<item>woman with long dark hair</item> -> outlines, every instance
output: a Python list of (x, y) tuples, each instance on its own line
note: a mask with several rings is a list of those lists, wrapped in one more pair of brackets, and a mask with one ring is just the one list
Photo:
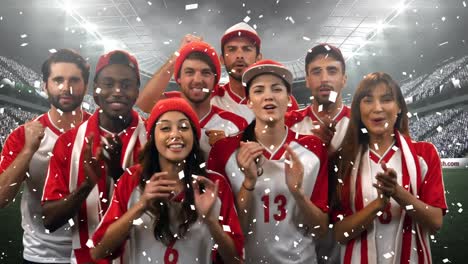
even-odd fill
[(255, 120), (239, 135), (218, 141), (210, 153), (208, 168), (217, 171), (226, 176), (230, 183), (236, 198), (239, 215), (246, 239), (246, 263), (316, 263), (314, 237), (324, 234), (328, 228), (327, 208), (328, 204), (327, 193), (328, 188), (327, 165), (327, 151), (320, 139), (314, 136), (300, 137), (286, 127), (284, 117), (289, 102), (293, 78), (291, 72), (279, 63), (269, 60), (263, 60), (252, 65), (243, 73), (243, 81), (246, 85), (248, 104), (255, 114)]
[(231, 191), (222, 175), (205, 172), (203, 159), (198, 141), (200, 137), (200, 125), (196, 114), (184, 99), (177, 98), (160, 100), (153, 109), (147, 123), (149, 140), (141, 153), (140, 164), (129, 169), (120, 179), (115, 190), (109, 209), (93, 237), (95, 247), (91, 250), (93, 258), (98, 259), (106, 257), (114, 258), (123, 253), (124, 263), (142, 263), (150, 260), (159, 263), (210, 263), (221, 260), (225, 263), (237, 263), (242, 261), (243, 239), (234, 205)]
[(430, 263), (431, 259), (428, 233), (437, 231), (441, 227), (443, 215), (447, 207), (445, 199), (440, 160), (434, 145), (426, 142), (412, 142), (408, 132), (408, 110), (399, 86), (388, 74), (377, 72), (368, 75), (361, 81), (354, 95), (351, 107), (351, 118), (342, 149), (338, 154), (338, 173), (337, 199), (339, 203), (338, 209), (334, 214), (336, 223), (334, 231), (337, 241), (343, 244), (341, 255), (344, 263)]

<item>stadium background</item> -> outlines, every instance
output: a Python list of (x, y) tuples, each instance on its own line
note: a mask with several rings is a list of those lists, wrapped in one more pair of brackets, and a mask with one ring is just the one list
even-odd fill
[[(243, 20), (256, 27), (262, 38), (263, 57), (279, 60), (292, 70), (295, 77), (293, 92), (299, 103), (303, 106), (309, 103), (310, 91), (305, 87), (303, 57), (307, 49), (321, 42), (328, 42), (338, 46), (344, 51), (347, 65), (348, 83), (343, 95), (345, 103), (349, 105), (355, 88), (362, 76), (372, 71), (384, 71), (390, 73), (400, 83), (411, 112), (410, 125), (412, 138), (434, 143), (444, 159), (444, 178), (449, 211), (445, 217), (442, 230), (431, 238), (434, 263), (463, 263), (468, 233), (468, 217), (463, 206), (468, 203), (468, 197), (465, 192), (468, 188), (467, 170), (468, 136), (468, 48), (467, 42), (468, 14), (467, 2), (460, 0), (396, 1), (392, 5), (385, 1), (346, 0), (324, 1), (268, 1), (261, 5), (258, 1), (199, 1), (194, 9), (195, 1), (174, 1), (110, 0), (82, 1), (74, 6), (68, 1), (22, 0), (5, 0), (0, 3), (0, 81), (0, 141), (2, 145), (10, 131), (48, 108), (48, 102), (42, 97), (40, 65), (54, 49), (65, 47), (74, 48), (89, 59), (93, 71), (97, 57), (108, 49), (119, 48), (127, 49), (136, 54), (142, 66), (142, 87), (153, 73), (177, 47), (182, 36), (187, 33), (199, 34), (216, 47), (222, 33), (228, 26)], [(20, 194), (10, 206), (0, 210), (0, 263), (19, 263), (22, 249), (19, 204)], [(84, 108), (92, 112), (95, 108), (92, 97), (88, 94), (85, 99)], [(171, 81), (168, 90), (178, 89)], [(120, 11), (109, 15), (110, 10)], [(130, 32), (122, 33), (128, 27)]]

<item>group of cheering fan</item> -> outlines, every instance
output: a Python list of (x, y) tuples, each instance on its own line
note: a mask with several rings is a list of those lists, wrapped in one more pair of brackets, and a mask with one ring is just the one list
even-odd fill
[[(0, 159), (0, 205), (4, 207), (11, 202), (24, 184), (21, 205), (24, 250), (22, 263), (347, 263), (431, 263), (429, 235), (441, 228), (446, 205), (440, 160), (436, 149), (431, 143), (411, 141), (408, 131), (408, 110), (399, 86), (388, 74), (377, 72), (366, 75), (356, 89), (351, 107), (343, 105), (342, 93), (347, 81), (345, 61), (338, 47), (324, 43), (311, 48), (305, 56), (306, 87), (311, 91), (311, 104), (300, 110), (293, 96), (293, 74), (279, 62), (262, 58), (260, 36), (247, 23), (239, 23), (226, 30), (221, 39), (221, 55), (199, 36), (185, 35), (178, 51), (172, 55), (139, 92), (140, 74), (137, 59), (125, 51), (115, 50), (101, 56), (97, 62), (92, 93), (98, 108), (92, 115), (82, 110), (81, 103), (87, 91), (90, 68), (85, 59), (72, 50), (63, 49), (51, 54), (42, 67), (44, 86), (50, 105), (49, 111), (13, 131), (6, 140)], [(165, 92), (172, 75), (181, 91)], [(222, 64), (229, 75), (229, 82), (219, 86)], [(134, 105), (151, 114), (146, 120), (133, 110)]]

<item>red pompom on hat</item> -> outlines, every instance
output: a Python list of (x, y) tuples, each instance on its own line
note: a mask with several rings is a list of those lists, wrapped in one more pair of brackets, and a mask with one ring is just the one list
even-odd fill
[(255, 29), (254, 30), (251, 26), (244, 22), (241, 22), (234, 25), (227, 29), (222, 37), (221, 42), (221, 48), (222, 50), (224, 46), (227, 41), (235, 37), (245, 37), (251, 40), (252, 40), (253, 43), (259, 50), (261, 45), (261, 40), (258, 34)]
[(149, 135), (151, 134), (151, 130), (159, 118), (165, 113), (171, 111), (177, 111), (183, 113), (192, 123), (195, 127), (194, 128), (196, 132), (198, 140), (200, 139), (201, 135), (201, 129), (198, 116), (193, 109), (188, 103), (185, 99), (179, 98), (171, 98), (159, 100), (153, 108), (150, 115), (147, 120), (146, 125), (147, 134)]
[(196, 51), (201, 52), (207, 54), (210, 58), (214, 65), (216, 70), (215, 74), (215, 85), (218, 83), (221, 76), (221, 65), (217, 54), (214, 48), (207, 43), (202, 41), (195, 41), (187, 44), (181, 48), (178, 52), (179, 53), (175, 62), (174, 69), (174, 79), (178, 84), (179, 73), (183, 63), (188, 55)]
[(112, 64), (119, 64), (128, 66), (134, 70), (137, 78), (138, 84), (140, 84), (140, 75), (138, 63), (135, 57), (131, 55), (127, 52), (122, 50), (116, 50), (109, 52), (106, 54), (100, 56), (96, 67), (95, 76), (98, 76), (99, 72), (105, 67)]

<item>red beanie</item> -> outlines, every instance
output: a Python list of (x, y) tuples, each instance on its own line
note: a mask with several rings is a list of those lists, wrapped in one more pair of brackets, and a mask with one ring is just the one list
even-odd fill
[(221, 76), (221, 65), (217, 54), (214, 48), (205, 42), (199, 41), (194, 41), (196, 42), (191, 42), (187, 44), (178, 51), (179, 54), (175, 62), (174, 69), (174, 78), (176, 82), (179, 77), (179, 73), (183, 63), (189, 54), (196, 51), (204, 53), (209, 56), (214, 65), (216, 70), (215, 74), (215, 85), (218, 83)]
[(171, 98), (159, 100), (153, 108), (149, 117), (146, 123), (146, 129), (149, 136), (151, 134), (151, 130), (156, 122), (160, 117), (162, 115), (167, 112), (172, 111), (177, 111), (183, 113), (192, 123), (195, 127), (194, 128), (196, 132), (198, 140), (200, 139), (201, 135), (201, 129), (198, 116), (192, 108), (186, 101), (185, 99), (179, 98)]

